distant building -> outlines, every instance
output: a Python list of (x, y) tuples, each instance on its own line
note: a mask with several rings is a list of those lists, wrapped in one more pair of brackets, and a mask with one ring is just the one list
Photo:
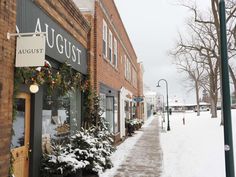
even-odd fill
[(144, 98), (145, 106), (144, 105), (145, 109), (145, 118), (147, 118), (151, 116), (152, 114), (157, 112), (158, 108), (158, 97), (157, 92), (152, 91), (149, 87), (145, 85), (144, 88), (144, 96), (145, 100)]
[[(184, 101), (180, 101), (176, 99), (169, 101), (169, 107), (173, 112), (177, 112), (192, 111), (196, 111), (197, 107), (197, 104), (195, 103), (185, 103)], [(205, 102), (200, 102), (199, 105), (200, 107), (200, 111), (205, 111), (210, 110), (210, 104)]]

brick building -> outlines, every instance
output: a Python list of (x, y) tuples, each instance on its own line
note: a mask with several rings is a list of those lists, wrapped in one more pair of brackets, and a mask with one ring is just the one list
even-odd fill
[(7, 0), (3, 1), (0, 1), (0, 123), (0, 177), (8, 177), (9, 156), (9, 152), (11, 136), (12, 120), (12, 116), (13, 84), (14, 63), (15, 49), (15, 39), (7, 40), (7, 32), (12, 31), (10, 32), (15, 32), (16, 18), (16, 1), (12, 0), (8, 1)]
[[(16, 99), (16, 120), (12, 122), (14, 78), (14, 66), (16, 50), (16, 37), (11, 37), (8, 41), (7, 33), (16, 33), (16, 31), (22, 33), (35, 33), (46, 32), (46, 45), (45, 58), (51, 66), (55, 73), (59, 70), (60, 66), (66, 61), (70, 64), (74, 71), (81, 73), (82, 77), (86, 77), (89, 73), (92, 84), (99, 94), (101, 98), (101, 105), (104, 111), (103, 115), (111, 124), (110, 130), (116, 134), (115, 138), (118, 142), (125, 134), (125, 118), (129, 119), (134, 118), (143, 118), (143, 105), (142, 101), (143, 95), (143, 85), (142, 81), (143, 69), (142, 64), (137, 62), (137, 57), (118, 12), (113, 0), (103, 0), (99, 1), (91, 0), (52, 0), (48, 1), (44, 0), (4, 0), (0, 2), (0, 99), (0, 170), (0, 177), (8, 177), (10, 150), (15, 158), (14, 167), (14, 173), (17, 177), (40, 176), (40, 160), (42, 151), (46, 150), (52, 140), (57, 140), (61, 135), (58, 130), (66, 122), (70, 129), (79, 129), (83, 120), (83, 115), (82, 111), (83, 103), (83, 94), (80, 89), (76, 89), (74, 93), (68, 93), (67, 96), (59, 97), (55, 88), (53, 95), (48, 95), (45, 86), (40, 86), (38, 93), (30, 93), (28, 84), (21, 84), (19, 87), (19, 92)], [(66, 120), (66, 108), (60, 107), (64, 99), (70, 106), (70, 114), (75, 116), (73, 120)], [(15, 135), (11, 134), (13, 128)], [(72, 124), (74, 120), (77, 124)]]
[(91, 43), (90, 47), (91, 59), (90, 74), (93, 79), (93, 84), (101, 99), (101, 106), (103, 110), (103, 115), (110, 124), (110, 129), (115, 135), (115, 140), (118, 141), (125, 135), (125, 119), (138, 118), (143, 118), (143, 107), (142, 100), (143, 96), (142, 83), (142, 64), (138, 63), (136, 54), (125, 28), (115, 4), (113, 0), (74, 0), (80, 10), (87, 18), (90, 22), (91, 28)]
[[(40, 164), (42, 152), (50, 144), (51, 140), (59, 140), (65, 133), (70, 134), (71, 129), (79, 129), (83, 118), (82, 110), (83, 100), (83, 94), (78, 87), (74, 91), (67, 94), (62, 97), (58, 95), (58, 90), (54, 89), (52, 94), (49, 97), (46, 86), (40, 86), (37, 93), (29, 92), (29, 84), (20, 84), (16, 100), (16, 117), (12, 125), (14, 74), (14, 68), (16, 45), (16, 37), (11, 37), (8, 41), (6, 33), (16, 33), (16, 29), (21, 33), (35, 33), (46, 32), (46, 43), (45, 59), (51, 67), (53, 72), (58, 72), (62, 64), (66, 62), (70, 64), (74, 71), (80, 73), (82, 77), (86, 77), (87, 73), (89, 54), (89, 36), (90, 26), (88, 22), (76, 7), (72, 0), (52, 0), (48, 1), (44, 0), (2, 0), (0, 6), (0, 100), (0, 159), (0, 177), (8, 177), (10, 149), (15, 159), (13, 164), (15, 176), (20, 177), (40, 177)], [(67, 123), (69, 130), (63, 134), (58, 129)], [(73, 120), (68, 120), (67, 111), (73, 116)], [(64, 107), (64, 100), (70, 109)], [(11, 134), (12, 128), (15, 133)], [(37, 68), (40, 73), (41, 68)], [(20, 76), (16, 75), (15, 78)]]

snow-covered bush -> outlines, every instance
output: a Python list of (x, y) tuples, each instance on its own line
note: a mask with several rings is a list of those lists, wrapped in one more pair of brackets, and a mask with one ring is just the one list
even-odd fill
[(69, 176), (73, 173), (75, 173), (79, 170), (82, 169), (87, 172), (98, 173), (112, 167), (113, 166), (110, 157), (112, 153), (116, 149), (112, 146), (113, 142), (113, 134), (108, 130), (109, 124), (99, 113), (100, 112), (99, 105), (99, 99), (96, 95), (93, 99), (94, 99), (94, 109), (89, 112), (90, 117), (88, 126), (92, 124), (95, 126), (90, 126), (90, 128), (80, 130), (73, 135), (69, 137), (68, 144), (61, 146), (53, 146), (52, 149), (53, 149), (51, 154), (43, 154), (41, 172), (42, 170), (42, 177), (47, 177), (53, 175)]
[(109, 131), (108, 126), (109, 128), (109, 124), (104, 118), (100, 118), (99, 123), (98, 121), (98, 126), (94, 127), (91, 129), (91, 133), (93, 133), (93, 136), (97, 138), (97, 145), (96, 143), (97, 153), (101, 157), (99, 160), (100, 163), (99, 164), (103, 167), (103, 171), (112, 167), (113, 166), (110, 158), (111, 154), (115, 151), (115, 149), (112, 144), (113, 144), (113, 134)]
[(76, 152), (76, 148), (77, 150), (80, 155), (78, 160), (88, 161), (90, 163), (84, 168), (88, 171), (96, 173), (100, 172), (112, 167), (112, 163), (110, 159), (111, 154), (115, 150), (111, 143), (113, 143), (112, 134), (108, 131), (107, 124), (104, 119), (102, 119), (98, 122), (98, 126), (89, 128), (88, 130), (83, 130), (78, 132), (76, 135), (72, 136), (72, 146)]
[(56, 146), (52, 146), (52, 152), (53, 153), (49, 154), (44, 153), (43, 156), (41, 163), (41, 173), (42, 177), (47, 177), (51, 175), (66, 176), (75, 173), (79, 170), (85, 167), (88, 163), (87, 161), (79, 160), (79, 159), (75, 154), (74, 150), (68, 145), (64, 146), (58, 145), (54, 145)]

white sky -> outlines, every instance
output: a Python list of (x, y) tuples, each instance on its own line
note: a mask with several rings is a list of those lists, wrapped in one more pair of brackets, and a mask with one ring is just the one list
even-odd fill
[[(162, 94), (166, 95), (164, 82), (160, 82), (161, 88), (156, 88), (158, 80), (163, 78), (168, 81), (169, 91), (169, 98), (176, 97), (180, 99), (183, 99), (187, 102), (191, 102), (195, 101), (195, 92), (188, 92), (189, 88), (188, 89), (184, 83), (185, 79), (184, 75), (177, 72), (175, 65), (172, 64), (172, 58), (168, 55), (168, 51), (173, 48), (178, 36), (178, 31), (184, 31), (186, 19), (190, 14), (186, 9), (177, 5), (177, 0), (115, 0), (115, 2), (119, 11), (127, 32), (135, 50), (139, 61), (143, 61), (145, 70), (144, 77), (144, 83), (148, 85), (153, 91), (157, 91)], [(200, 7), (206, 7), (210, 1), (202, 0), (196, 0)]]

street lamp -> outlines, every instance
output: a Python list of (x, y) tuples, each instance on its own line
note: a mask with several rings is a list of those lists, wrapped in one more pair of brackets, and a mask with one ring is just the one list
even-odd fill
[(220, 25), (221, 51), (221, 68), (220, 66), (221, 72), (221, 79), (222, 99), (224, 126), (224, 133), (225, 153), (225, 165), (226, 177), (233, 177), (235, 176), (234, 171), (234, 161), (233, 142), (232, 131), (231, 114), (230, 99), (230, 95), (229, 78), (228, 67), (227, 44), (227, 34), (226, 27), (225, 8), (225, 4), (224, 0), (220, 0), (219, 3), (219, 11)]
[(166, 89), (167, 99), (167, 131), (170, 131), (169, 115), (169, 109), (168, 96), (168, 84), (166, 80), (164, 79), (160, 79), (158, 82), (157, 88), (158, 87), (160, 87), (160, 83), (159, 85), (160, 81), (164, 81), (166, 85)]

